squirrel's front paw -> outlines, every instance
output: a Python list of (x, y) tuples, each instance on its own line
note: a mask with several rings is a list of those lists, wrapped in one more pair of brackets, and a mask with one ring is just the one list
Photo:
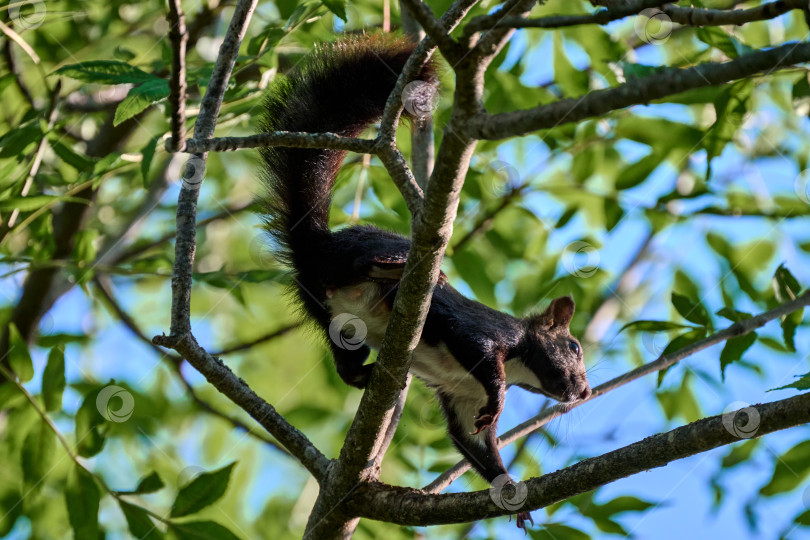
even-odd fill
[(496, 423), (498, 417), (498, 413), (492, 411), (486, 406), (480, 409), (479, 413), (474, 422), (474, 426), (476, 429), (473, 433), (473, 435), (480, 433), (481, 431), (490, 427)]
[(517, 527), (524, 530), (525, 535), (527, 531), (526, 521), (529, 521), (533, 526), (534, 524), (533, 519), (530, 512), (521, 512), (516, 515), (516, 523)]

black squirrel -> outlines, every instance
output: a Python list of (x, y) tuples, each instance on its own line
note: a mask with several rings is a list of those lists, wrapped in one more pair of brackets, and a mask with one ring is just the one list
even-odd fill
[[(379, 349), (410, 246), (409, 238), (370, 226), (354, 226), (331, 232), (328, 226), (332, 186), (346, 151), (274, 147), (262, 149), (263, 179), (267, 192), (260, 202), (267, 229), (279, 246), (281, 260), (291, 268), (298, 299), (306, 312), (329, 339), (338, 373), (345, 383), (362, 389), (367, 383), (374, 364), (364, 364), (372, 348)], [(568, 333), (575, 306), (571, 297), (555, 298), (543, 313), (519, 319), (462, 296), (442, 276), (437, 284), (419, 343), (412, 355), (411, 372), (434, 390), (447, 419), (451, 441), (489, 483), (507, 473), (498, 451), (496, 431), (507, 387), (513, 385), (563, 401), (587, 398), (590, 394), (580, 343)], [(405, 39), (379, 35), (343, 39), (314, 51), (305, 66), (274, 84), (265, 97), (261, 131), (330, 132), (345, 136), (356, 136), (379, 118), (414, 45)], [(427, 64), (417, 80), (436, 85), (435, 65)], [(355, 334), (358, 324), (345, 324), (347, 319), (361, 319), (367, 335)], [(529, 513), (518, 514), (518, 526), (524, 527)]]

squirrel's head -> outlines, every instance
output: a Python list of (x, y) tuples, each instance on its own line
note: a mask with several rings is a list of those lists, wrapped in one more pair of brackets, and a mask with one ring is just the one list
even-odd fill
[(526, 337), (521, 355), (513, 360), (519, 362), (530, 372), (513, 383), (529, 391), (546, 395), (560, 401), (571, 401), (589, 398), (591, 391), (587, 378), (581, 345), (577, 339), (570, 334), (569, 325), (575, 310), (575, 304), (572, 298), (566, 296), (555, 298), (543, 313), (527, 317), (523, 320), (526, 325)]

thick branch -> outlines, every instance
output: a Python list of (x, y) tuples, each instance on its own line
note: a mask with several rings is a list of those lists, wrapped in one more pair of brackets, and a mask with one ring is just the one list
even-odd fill
[[(762, 326), (768, 322), (779, 318), (810, 305), (810, 291), (794, 300), (751, 318), (740, 321), (702, 340), (636, 368), (594, 388), (592, 394), (588, 399), (567, 404), (559, 403), (545, 409), (534, 417), (506, 432), (499, 439), (499, 447), (503, 447), (526, 435), (535, 431), (552, 420), (576, 407), (640, 378), (669, 368), (678, 362), (702, 350), (732, 338), (746, 334)], [(470, 468), (469, 462), (462, 460), (442, 474), (424, 488), (425, 492), (439, 493)]]
[(421, 0), (401, 0), (401, 4), (408, 9), (409, 12), (448, 60), (454, 63), (466, 52), (453, 38), (449, 36), (449, 31), (444, 22), (435, 17), (431, 9)]
[(721, 84), (805, 62), (810, 61), (810, 43), (791, 43), (768, 50), (751, 53), (726, 63), (706, 63), (686, 69), (675, 68), (612, 88), (589, 93), (581, 97), (566, 99), (532, 109), (492, 115), (483, 113), (477, 115), (465, 125), (468, 136), (480, 139), (497, 140), (603, 115), (615, 110), (652, 101), (693, 89)]
[(274, 408), (255, 393), (242, 379), (238, 377), (218, 358), (211, 355), (198, 345), (191, 334), (178, 338), (170, 336), (155, 336), (151, 341), (156, 345), (174, 349), (205, 377), (208, 382), (251, 416), (271, 434), (312, 473), (319, 482), (324, 478), (329, 461), (309, 440), (306, 436), (285, 420)]
[[(332, 133), (277, 132), (259, 134), (245, 137), (196, 138), (185, 141), (185, 151), (191, 153), (201, 153), (211, 151), (232, 151), (244, 148), (253, 148), (279, 146), (305, 148), (346, 150), (361, 153), (375, 153), (374, 140), (340, 136)], [(167, 150), (171, 151), (168, 141), (166, 145)]]
[[(807, 3), (802, 0), (780, 0), (743, 10), (733, 10), (690, 8), (681, 7), (658, 0), (643, 0), (587, 15), (571, 15), (551, 16), (534, 19), (526, 19), (518, 17), (505, 17), (496, 23), (496, 27), (527, 28), (557, 28), (591, 24), (604, 25), (628, 16), (637, 15), (644, 9), (660, 7), (660, 11), (672, 21), (683, 25), (694, 26), (741, 25), (751, 22), (772, 19), (794, 9), (807, 9)], [(472, 20), (471, 25), (476, 23)]]
[(593, 14), (548, 16), (535, 19), (528, 19), (516, 16), (505, 16), (496, 21), (492, 21), (487, 17), (480, 17), (473, 19), (465, 29), (465, 33), (470, 33), (490, 28), (555, 28), (575, 26), (587, 24), (595, 24), (604, 25), (623, 18), (639, 14), (642, 10), (659, 7), (667, 2), (664, 0), (639, 0), (632, 2), (624, 3), (606, 10), (601, 10)]
[[(525, 482), (529, 492), (519, 511), (536, 510), (640, 472), (664, 466), (673, 461), (705, 452), (718, 447), (740, 441), (728, 427), (736, 417), (757, 423), (756, 437), (810, 422), (810, 392), (794, 397), (704, 419), (646, 439), (597, 457), (587, 459), (558, 471)], [(464, 522), (512, 514), (517, 509), (507, 510), (495, 505), (488, 490), (479, 492), (431, 495), (412, 489), (391, 487), (380, 484), (368, 484), (360, 487), (347, 506), (359, 516), (404, 525), (422, 526)]]
[[(197, 202), (201, 182), (204, 174), (207, 155), (203, 153), (196, 153), (190, 158), (186, 168), (183, 184), (178, 199), (176, 223), (177, 237), (175, 247), (175, 259), (172, 281), (171, 336), (184, 336), (191, 333), (190, 318), (190, 298), (194, 257), (196, 249), (195, 223)], [(198, 139), (210, 138), (214, 132), (218, 114), (232, 70), (237, 58), (240, 45), (246, 31), (249, 20), (257, 4), (257, 0), (240, 0), (237, 4), (230, 24), (223, 41), (195, 123), (194, 137)]]

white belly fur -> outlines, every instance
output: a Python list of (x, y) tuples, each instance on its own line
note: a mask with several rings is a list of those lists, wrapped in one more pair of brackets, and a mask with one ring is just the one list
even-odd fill
[[(413, 353), (410, 371), (428, 385), (446, 395), (452, 396), (452, 401), (460, 419), (468, 423), (469, 432), (474, 431), (473, 421), (479, 410), (486, 402), (486, 395), (482, 386), (453, 356), (443, 342), (433, 347), (420, 341)], [(355, 286), (336, 289), (328, 294), (327, 304), (333, 317), (343, 313), (349, 313), (362, 320), (366, 327), (366, 343), (372, 348), (379, 350), (388, 322), (390, 314), (386, 304), (381, 298), (378, 283), (366, 282)]]

